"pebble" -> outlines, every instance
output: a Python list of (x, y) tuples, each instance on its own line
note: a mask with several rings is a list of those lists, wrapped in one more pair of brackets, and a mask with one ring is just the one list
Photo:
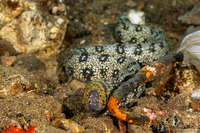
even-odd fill
[(59, 128), (62, 128), (66, 130), (70, 130), (74, 133), (82, 132), (85, 131), (84, 127), (83, 127), (77, 123), (69, 119), (60, 118), (62, 119), (58, 118), (53, 121), (53, 125)]
[(200, 25), (200, 16), (199, 18), (200, 10), (200, 2), (198, 3), (193, 7), (191, 11), (185, 13), (185, 14), (178, 17), (178, 20), (182, 22), (183, 23), (191, 24)]
[(191, 97), (195, 99), (200, 99), (200, 89), (195, 90), (191, 91)]
[(82, 40), (81, 39), (80, 44), (84, 44), (86, 41), (87, 40)]
[(110, 23), (108, 22), (104, 22), (104, 25), (108, 25)]
[(131, 23), (134, 24), (140, 24), (144, 25), (145, 23), (145, 16), (144, 12), (140, 11), (132, 10), (130, 10), (128, 14), (128, 17)]

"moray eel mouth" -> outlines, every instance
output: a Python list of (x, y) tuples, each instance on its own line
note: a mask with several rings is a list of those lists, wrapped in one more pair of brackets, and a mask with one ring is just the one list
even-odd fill
[(94, 114), (101, 112), (101, 110), (105, 109), (107, 100), (107, 88), (105, 84), (100, 82), (94, 81), (90, 82), (89, 82), (84, 89), (83, 102), (86, 110)]

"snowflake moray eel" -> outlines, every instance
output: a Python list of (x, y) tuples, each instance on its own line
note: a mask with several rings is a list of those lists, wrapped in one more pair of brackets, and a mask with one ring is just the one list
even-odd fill
[(118, 43), (109, 45), (86, 46), (81, 47), (71, 50), (70, 56), (66, 59), (65, 64), (65, 71), (67, 76), (88, 83), (84, 89), (83, 101), (85, 108), (93, 112), (98, 112), (105, 108), (107, 103), (110, 96), (115, 95), (115, 100), (117, 98), (119, 102), (127, 104), (128, 102), (124, 96), (127, 96), (131, 92), (132, 97), (138, 98), (143, 91), (140, 87), (131, 90), (131, 91), (124, 92), (124, 90), (115, 93), (115, 91), (124, 81), (127, 77), (131, 77), (138, 73), (141, 68), (167, 55), (168, 51), (168, 46), (165, 34), (162, 29), (149, 26), (145, 25), (141, 25), (131, 24), (127, 18), (123, 16), (119, 18), (118, 22), (115, 29), (115, 37)]

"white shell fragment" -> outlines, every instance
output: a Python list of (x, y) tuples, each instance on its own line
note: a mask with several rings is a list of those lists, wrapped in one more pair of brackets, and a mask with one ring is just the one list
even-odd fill
[(184, 56), (183, 63), (184, 66), (188, 66), (193, 65), (196, 67), (199, 72), (200, 72), (200, 30), (195, 32), (194, 32), (186, 36), (183, 40), (181, 44), (181, 46), (178, 52), (183, 52)]

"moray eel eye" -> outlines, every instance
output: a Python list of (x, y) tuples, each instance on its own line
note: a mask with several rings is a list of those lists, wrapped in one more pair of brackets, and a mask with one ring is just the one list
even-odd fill
[(85, 108), (85, 109), (94, 114), (95, 113), (97, 113), (104, 109), (106, 107), (107, 97), (107, 92), (106, 94), (107, 86), (103, 83), (95, 81), (91, 81), (93, 82), (89, 82), (84, 89), (83, 101)]

